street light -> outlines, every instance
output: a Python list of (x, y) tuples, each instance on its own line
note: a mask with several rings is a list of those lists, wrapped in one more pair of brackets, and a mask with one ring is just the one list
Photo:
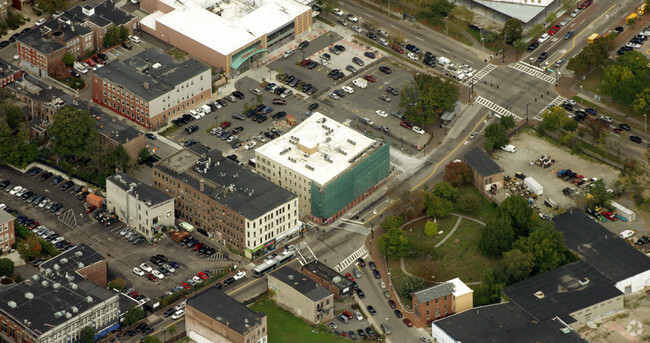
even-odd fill
[(647, 123), (647, 116), (648, 115), (644, 114), (644, 134), (646, 133)]
[(445, 17), (446, 29), (446, 35), (448, 35), (448, 17)]
[(482, 45), (482, 51), (484, 54), (484, 39), (482, 36), (481, 39), (480, 38)]

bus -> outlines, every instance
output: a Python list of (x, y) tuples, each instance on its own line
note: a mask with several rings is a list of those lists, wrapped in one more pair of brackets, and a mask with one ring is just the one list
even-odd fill
[(274, 259), (264, 261), (263, 263), (253, 268), (253, 275), (258, 278), (276, 269), (276, 268), (289, 261), (295, 256), (295, 251), (284, 250), (280, 255), (273, 258)]

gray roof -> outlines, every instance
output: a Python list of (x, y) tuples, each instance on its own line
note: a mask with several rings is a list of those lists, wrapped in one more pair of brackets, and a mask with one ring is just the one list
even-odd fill
[(2, 209), (1, 211), (0, 209), (0, 223), (5, 223), (14, 220), (16, 217)]
[[(196, 190), (200, 190), (199, 178), (206, 181), (203, 193), (225, 206), (240, 214), (248, 219), (253, 220), (291, 200), (297, 198), (297, 196), (232, 161), (222, 156), (220, 150), (208, 150), (196, 145), (188, 149), (182, 149), (155, 164), (154, 169), (158, 170), (186, 183)], [(210, 162), (208, 169), (204, 172), (199, 172), (195, 167), (199, 161), (207, 162), (208, 157)]]
[(48, 54), (52, 53), (61, 49), (66, 49), (65, 45), (51, 39), (44, 35), (38, 30), (33, 30), (17, 38), (17, 42), (18, 41), (26, 45), (31, 47), (39, 52), (44, 54)]
[(572, 329), (568, 334), (560, 331), (564, 326), (559, 320), (547, 320), (540, 322), (535, 320), (519, 307), (509, 302), (474, 308), (436, 321), (432, 324), (440, 328), (456, 342), (473, 342), (496, 343), (514, 342), (523, 343), (539, 343), (543, 342), (554, 343), (587, 343)]
[(469, 164), (471, 168), (477, 171), (480, 175), (484, 177), (496, 174), (502, 171), (501, 167), (488, 156), (483, 150), (478, 147), (474, 147), (471, 151), (464, 155), (464, 160)]
[[(86, 245), (82, 244), (40, 265), (41, 272), (30, 278), (19, 283), (0, 287), (0, 311), (5, 313), (14, 318), (16, 322), (24, 324), (39, 335), (68, 320), (65, 316), (55, 316), (56, 312), (65, 311), (74, 316), (77, 313), (82, 313), (101, 302), (117, 297), (116, 293), (99, 286), (77, 274), (81, 263), (85, 266), (101, 261), (103, 257)], [(10, 306), (10, 301), (15, 302), (15, 309)]]
[(201, 312), (207, 316), (218, 321), (224, 325), (229, 327), (240, 334), (245, 335), (251, 330), (256, 329), (261, 323), (266, 314), (253, 311), (244, 305), (215, 287), (211, 287), (187, 300), (187, 305)]
[(6, 77), (16, 73), (21, 69), (17, 68), (10, 63), (2, 59), (0, 59), (0, 77)]
[[(171, 91), (178, 85), (206, 71), (210, 68), (195, 59), (191, 59), (183, 61), (177, 61), (170, 56), (154, 48), (150, 48), (126, 60), (114, 60), (102, 68), (94, 72), (97, 77), (104, 79), (116, 84), (120, 85), (137, 96), (148, 101), (155, 99)], [(154, 69), (153, 65), (157, 63), (161, 65)]]
[[(569, 324), (577, 321), (569, 314), (624, 294), (614, 286), (614, 282), (601, 273), (585, 261), (581, 260), (532, 277), (504, 288), (503, 293), (514, 303), (520, 306), (536, 319), (540, 321), (552, 319), (557, 316)], [(539, 291), (544, 292), (541, 300), (534, 294)]]
[(170, 196), (156, 189), (151, 186), (140, 181), (129, 175), (122, 173), (116, 173), (108, 178), (107, 181), (110, 181), (124, 191), (129, 191), (133, 185), (131, 193), (140, 201), (147, 202), (148, 206), (154, 206), (172, 199)]
[(306, 269), (337, 286), (338, 288), (342, 289), (353, 286), (352, 282), (328, 266), (322, 263), (317, 260), (315, 260), (303, 266), (302, 265), (302, 269)]
[(650, 259), (638, 250), (580, 210), (576, 209), (553, 218), (557, 228), (563, 233), (567, 247), (596, 269), (614, 282), (618, 282), (646, 271), (650, 270)]
[[(111, 1), (106, 1), (94, 7), (95, 14), (89, 17), (83, 13), (82, 6), (77, 5), (65, 13), (73, 16), (75, 20), (83, 22), (89, 21), (100, 27), (105, 27), (114, 24), (118, 26), (126, 24), (134, 18), (134, 16), (126, 12), (115, 6), (115, 4)], [(84, 5), (83, 8), (90, 9), (94, 8), (90, 5)]]
[(97, 132), (121, 144), (125, 144), (143, 134), (142, 133), (115, 116), (106, 114), (95, 106), (92, 106), (91, 113), (95, 116), (96, 120), (95, 128)]
[(480, 4), (495, 11), (499, 12), (509, 17), (518, 19), (524, 23), (527, 23), (541, 13), (541, 12), (546, 10), (546, 6), (541, 6), (530, 4), (523, 4), (502, 2), (498, 1), (484, 0), (474, 0), (475, 2)]
[(285, 266), (285, 267), (280, 268), (270, 274), (272, 276), (295, 289), (297, 291), (313, 301), (320, 301), (332, 295), (330, 291), (320, 286), (314, 281), (308, 278), (300, 272)]
[(416, 297), (420, 304), (447, 296), (451, 295), (454, 290), (453, 283), (446, 282), (420, 291), (414, 293), (415, 298)]

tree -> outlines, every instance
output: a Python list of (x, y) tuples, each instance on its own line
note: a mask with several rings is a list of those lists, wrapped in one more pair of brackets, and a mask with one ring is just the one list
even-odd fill
[(104, 47), (108, 47), (113, 46), (119, 44), (124, 41), (128, 38), (128, 29), (122, 25), (118, 26), (112, 24), (107, 30), (105, 35), (103, 39), (103, 43)]
[(80, 335), (80, 341), (83, 343), (94, 343), (95, 341), (94, 337), (95, 335), (95, 330), (91, 327), (93, 326), (86, 326), (81, 330)]
[(53, 123), (48, 131), (51, 137), (52, 151), (56, 154), (63, 158), (76, 160), (86, 155), (89, 151), (88, 146), (92, 144), (97, 138), (97, 132), (95, 129), (95, 120), (88, 111), (82, 111), (72, 107), (67, 106), (55, 113)]
[(504, 253), (502, 258), (498, 263), (494, 269), (494, 273), (497, 280), (498, 280), (506, 285), (510, 285), (525, 279), (531, 274), (534, 266), (534, 258), (531, 253), (525, 253), (517, 249), (513, 249)]
[(435, 195), (430, 195), (430, 194), (426, 196), (425, 204), (426, 206), (426, 213), (428, 217), (433, 218), (441, 218), (447, 216), (451, 212), (453, 208), (453, 204), (448, 200), (439, 197)]
[(470, 215), (474, 214), (478, 211), (480, 204), (480, 200), (476, 194), (472, 192), (462, 192), (458, 197), (456, 201), (457, 206), (462, 212)]
[(400, 216), (387, 216), (387, 218), (380, 224), (384, 229), (395, 228), (399, 228), (404, 224), (405, 220)]
[(40, 256), (42, 250), (42, 246), (38, 239), (34, 236), (30, 236), (18, 246), (18, 251), (22, 258), (28, 260), (32, 260), (39, 256)]
[(486, 141), (483, 146), (489, 154), (490, 153), (499, 148), (509, 143), (509, 140), (506, 134), (506, 130), (504, 126), (499, 123), (495, 123), (497, 124), (492, 124), (487, 127), (484, 134), (486, 138)]
[(425, 225), (424, 232), (426, 236), (430, 238), (436, 236), (438, 231), (438, 224), (432, 221), (427, 221)]
[(539, 24), (535, 24), (529, 31), (528, 36), (533, 37), (535, 37), (542, 34), (545, 30), (544, 24), (540, 23)]
[(171, 325), (167, 328), (168, 334), (171, 336), (169, 337), (173, 337), (175, 335), (176, 331), (176, 327), (175, 325)]
[(523, 29), (522, 28), (522, 22), (515, 18), (511, 18), (506, 21), (502, 30), (502, 35), (504, 36), (506, 44), (513, 44), (513, 42), (522, 38)]
[(514, 229), (513, 229), (509, 218), (498, 217), (489, 221), (481, 232), (481, 238), (479, 242), (479, 248), (484, 255), (490, 257), (498, 257), (511, 248), (512, 244), (516, 237)]
[(402, 296), (407, 299), (410, 299), (414, 293), (426, 287), (425, 281), (421, 278), (416, 276), (405, 275), (400, 284), (399, 291)]
[(553, 228), (543, 228), (531, 232), (530, 236), (520, 238), (515, 242), (514, 247), (524, 253), (529, 253), (533, 256), (534, 264), (533, 270), (535, 274), (545, 272), (560, 267), (568, 261), (568, 252), (563, 242), (563, 236), (561, 232)]
[(575, 73), (580, 75), (584, 74), (588, 71), (590, 66), (588, 62), (585, 58), (585, 57), (580, 54), (579, 54), (574, 57), (570, 59), (569, 60), (567, 64), (567, 69), (574, 72)]
[(150, 152), (148, 148), (144, 147), (140, 152), (138, 156), (138, 162), (140, 163), (144, 163), (152, 156), (153, 156), (151, 152)]
[(643, 89), (645, 76), (639, 77), (632, 72), (632, 70), (625, 66), (615, 64), (607, 68), (603, 77), (603, 91), (612, 96), (613, 99), (618, 102), (625, 105), (630, 104), (635, 100), (637, 94), (641, 93)]
[(549, 109), (545, 109), (542, 115), (542, 120), (540, 124), (540, 127), (548, 131), (556, 131), (562, 125), (569, 121), (576, 121), (572, 120), (566, 116), (566, 110), (559, 106), (554, 106)]
[(404, 221), (415, 215), (423, 212), (425, 208), (424, 201), (424, 193), (418, 190), (411, 192), (407, 190), (401, 192), (399, 196), (399, 200), (397, 204), (398, 209), (398, 213), (402, 213), (404, 217)]
[(474, 294), (474, 304), (477, 306), (490, 305), (488, 304), (498, 303), (500, 300), (501, 289), (506, 285), (502, 282), (497, 281), (493, 271), (489, 270), (484, 274), (483, 280), (477, 291)]
[(448, 19), (453, 27), (460, 31), (464, 31), (467, 30), (468, 24), (473, 22), (474, 17), (474, 13), (465, 6), (454, 6), (448, 15)]
[(143, 341), (143, 343), (161, 343), (160, 339), (154, 336), (146, 336)]
[(500, 120), (499, 118), (499, 123), (506, 129), (504, 130), (508, 130), (515, 127), (516, 125), (515, 121), (513, 116), (501, 116)]
[(433, 187), (432, 193), (437, 196), (444, 199), (452, 201), (454, 201), (458, 195), (458, 189), (457, 189), (449, 183), (447, 182), (440, 182)]
[(405, 115), (411, 123), (420, 126), (433, 123), (443, 112), (453, 110), (456, 101), (458, 97), (458, 88), (453, 84), (447, 82), (443, 79), (426, 74), (416, 74), (413, 81), (402, 90), (399, 106), (405, 108)]
[(551, 12), (547, 17), (545, 21), (547, 23), (551, 24), (558, 19), (555, 12)]
[(527, 43), (521, 39), (516, 39), (512, 44), (515, 49), (517, 59), (519, 58), (519, 54), (527, 49)]
[(68, 0), (37, 0), (37, 6), (41, 9), (49, 13), (53, 13), (61, 11), (68, 7)]
[(125, 327), (135, 323), (139, 321), (145, 317), (145, 313), (143, 309), (140, 307), (131, 306), (129, 310), (125, 314), (123, 319)]
[(75, 57), (68, 51), (67, 50), (61, 61), (68, 67), (72, 66), (73, 65), (75, 61)]
[(592, 117), (586, 117), (584, 121), (584, 125), (582, 129), (584, 132), (590, 136), (597, 142), (601, 141), (601, 138), (609, 133), (609, 124), (602, 120), (597, 120)]
[(9, 276), (13, 275), (14, 269), (14, 263), (11, 259), (7, 258), (0, 258), (0, 276)]
[(579, 126), (578, 122), (575, 120), (568, 120), (563, 124), (563, 128), (568, 131), (571, 132), (573, 132), (577, 130)]
[(118, 278), (115, 279), (109, 282), (108, 287), (115, 290), (122, 291), (126, 286), (126, 281), (123, 279), (118, 277)]
[(446, 0), (434, 0), (429, 3), (428, 9), (425, 13), (429, 20), (434, 21), (438, 21), (445, 17), (447, 17), (451, 11), (454, 7), (454, 4)]
[(447, 182), (456, 187), (461, 186), (467, 184), (471, 184), (473, 179), (471, 167), (464, 161), (456, 162), (451, 161), (449, 164), (445, 165), (445, 172), (443, 176), (443, 180)]
[(609, 192), (605, 183), (602, 179), (598, 179), (591, 186), (589, 191), (591, 198), (587, 198), (588, 202), (588, 206), (606, 206), (613, 197), (613, 194)]
[(508, 218), (517, 237), (527, 236), (530, 228), (531, 221), (533, 217), (533, 209), (529, 206), (528, 202), (524, 197), (517, 195), (512, 195), (508, 197), (498, 206), (497, 211), (500, 217)]
[(646, 87), (640, 92), (636, 95), (632, 105), (635, 111), (640, 112), (642, 112), (650, 110), (650, 88)]
[(333, 9), (338, 7), (338, 0), (319, 0), (319, 4), (320, 3), (324, 13), (327, 15), (332, 12)]
[(396, 260), (402, 257), (407, 256), (412, 252), (412, 247), (404, 232), (398, 228), (388, 227), (385, 232), (377, 241), (377, 246), (380, 252), (387, 257)]

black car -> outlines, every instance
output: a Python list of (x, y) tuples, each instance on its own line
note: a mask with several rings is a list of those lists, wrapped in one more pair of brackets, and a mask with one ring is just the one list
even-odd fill
[(372, 328), (371, 327), (367, 327), (365, 330), (369, 337), (375, 337), (376, 335), (376, 334)]
[(369, 305), (368, 304), (367, 309), (372, 316), (373, 314), (373, 316), (377, 314), (377, 313), (373, 306)]
[(68, 181), (64, 183), (61, 187), (62, 190), (65, 191), (72, 187), (74, 184), (74, 182), (70, 181)]
[(626, 131), (630, 131), (631, 130), (630, 126), (624, 123), (622, 123), (618, 125), (618, 127)]
[(132, 50), (133, 48), (133, 47), (125, 42), (126, 43), (122, 43), (121, 46), (126, 49), (128, 50)]
[(224, 286), (230, 285), (231, 284), (235, 282), (235, 279), (232, 277), (229, 278), (225, 280), (224, 281)]
[(108, 56), (103, 53), (98, 53), (100, 54), (96, 55), (104, 61), (108, 61)]
[(391, 94), (395, 96), (398, 96), (399, 94), (398, 90), (394, 88), (389, 86), (389, 87), (386, 88), (386, 91)]
[(336, 48), (338, 51), (343, 52), (346, 50), (344, 46), (340, 45), (335, 45), (334, 48)]
[(621, 33), (625, 30), (624, 29), (622, 26), (619, 26), (617, 27), (613, 30), (620, 34)]
[(631, 136), (629, 137), (630, 141), (632, 141), (636, 143), (642, 143), (643, 141), (640, 137), (636, 136)]
[(245, 97), (244, 93), (243, 93), (239, 91), (233, 91), (231, 95), (241, 100), (242, 99), (246, 98)]
[(548, 54), (547, 52), (543, 52), (537, 59), (537, 63), (542, 62), (548, 58)]
[(341, 90), (337, 90), (339, 89), (333, 91), (333, 93), (334, 93), (340, 97), (345, 97), (345, 92), (344, 92)]
[(303, 41), (299, 44), (298, 49), (301, 50), (309, 46), (309, 41)]
[(38, 174), (42, 172), (42, 169), (38, 168), (39, 167), (35, 167), (33, 168), (29, 171), (29, 175), (32, 176), (38, 175)]
[(1, 42), (0, 43), (0, 48), (3, 48), (9, 45), (11, 43), (8, 41), (3, 41)]
[(319, 108), (319, 104), (317, 103), (311, 103), (313, 104), (309, 105), (308, 110), (310, 111), (314, 111)]
[(50, 172), (46, 172), (41, 175), (41, 181), (45, 181), (49, 179), (53, 174)]
[(356, 291), (357, 294), (360, 299), (364, 299), (365, 297), (365, 293), (359, 288), (357, 288)]
[(372, 40), (377, 40), (378, 36), (377, 38), (377, 35), (372, 32), (368, 32), (367, 37)]
[(362, 259), (361, 257), (357, 259), (357, 262), (360, 267), (365, 267), (365, 264), (366, 266), (364, 259), (363, 261), (363, 257)]
[(372, 271), (376, 270), (376, 265), (373, 261), (369, 261), (368, 264), (371, 270), (374, 270)]

